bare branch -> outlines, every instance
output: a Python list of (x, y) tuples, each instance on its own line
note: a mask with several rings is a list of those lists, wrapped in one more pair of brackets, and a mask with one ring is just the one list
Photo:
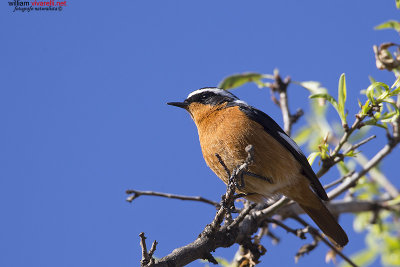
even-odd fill
[(148, 263), (149, 257), (147, 250), (146, 241), (145, 243), (146, 238), (143, 232), (142, 231), (139, 235), (140, 239), (140, 245), (142, 249), (142, 258), (141, 263), (142, 265), (146, 265)]
[(357, 265), (352, 261), (346, 255), (342, 253), (340, 248), (338, 248), (330, 243), (318, 230), (311, 226), (298, 216), (295, 216), (294, 219), (301, 223), (304, 227), (305, 226), (309, 233), (313, 235), (314, 236), (316, 236), (334, 251), (337, 255), (341, 256), (344, 260), (352, 266), (355, 267), (357, 267)]
[(142, 249), (142, 258), (140, 262), (142, 267), (153, 266), (155, 259), (154, 261), (153, 255), (156, 249), (157, 243), (157, 241), (154, 241), (151, 248), (149, 252), (147, 250), (146, 241), (145, 243), (146, 238), (143, 232), (142, 231), (139, 235), (140, 239), (140, 245)]
[[(284, 124), (284, 130), (289, 137), (291, 133), (292, 125), (305, 113), (299, 108), (295, 114), (291, 114), (289, 108), (287, 93), (287, 89), (292, 80), (288, 75), (283, 81), (276, 69), (274, 72), (274, 83), (268, 85), (272, 92), (272, 99), (274, 103), (278, 104), (281, 110)], [(279, 95), (279, 102), (274, 95), (276, 91)]]
[(293, 234), (301, 239), (306, 239), (304, 231), (301, 229), (293, 229), (288, 226), (282, 222), (278, 220), (271, 218), (269, 218), (265, 220), (266, 222), (275, 224), (275, 225), (279, 226), (288, 232)]
[(166, 198), (183, 200), (196, 201), (205, 203), (215, 206), (213, 207), (219, 208), (220, 204), (211, 200), (204, 198), (200, 196), (188, 196), (165, 193), (150, 191), (127, 190), (126, 190), (126, 194), (132, 194), (131, 196), (127, 197), (126, 201), (131, 202), (135, 199), (143, 195), (152, 196), (164, 197)]
[(367, 173), (370, 169), (374, 167), (385, 157), (392, 151), (394, 147), (398, 144), (399, 140), (392, 140), (392, 141), (385, 145), (372, 159), (367, 162), (362, 170), (358, 172), (355, 172), (352, 176), (347, 179), (340, 185), (328, 193), (329, 198), (332, 199), (336, 197), (351, 187), (355, 185), (358, 180)]
[[(300, 247), (300, 248), (296, 254), (295, 257), (295, 262), (298, 263), (299, 259), (304, 256), (304, 255), (309, 253), (315, 249), (318, 245), (319, 243), (319, 239), (313, 236), (313, 242), (308, 244), (306, 244)], [(308, 231), (308, 228), (304, 229)]]
[(369, 137), (356, 144), (351, 146), (347, 149), (346, 150), (343, 154), (346, 154), (350, 152), (355, 150), (361, 146), (374, 139), (375, 137), (376, 139), (376, 135), (373, 135)]
[(238, 226), (243, 220), (257, 204), (256, 203), (252, 203), (242, 210), (242, 211), (230, 225), (228, 226), (228, 230)]
[[(399, 195), (399, 191), (381, 172), (378, 168), (375, 168), (378, 166), (373, 166), (368, 173), (370, 178), (387, 192), (390, 196), (394, 198), (398, 196)], [(368, 159), (361, 153), (354, 159), (363, 167), (368, 163)]]
[(325, 191), (326, 190), (336, 185), (341, 183), (346, 179), (351, 176), (355, 173), (355, 171), (351, 171), (351, 172), (332, 182), (324, 186)]
[[(227, 247), (235, 243), (242, 243), (246, 238), (257, 230), (256, 226), (246, 229), (245, 234), (239, 230), (243, 224), (255, 224), (248, 217), (250, 211), (254, 208), (255, 204), (250, 205), (243, 209), (236, 219), (231, 223), (221, 227), (221, 224), (226, 214), (230, 212), (231, 208), (235, 199), (234, 197), (237, 181), (242, 173), (242, 172), (246, 170), (253, 160), (253, 148), (250, 144), (246, 149), (248, 155), (245, 162), (233, 170), (228, 183), (226, 192), (221, 201), (220, 207), (214, 219), (211, 224), (207, 225), (203, 231), (194, 242), (183, 247), (176, 249), (169, 255), (157, 261), (154, 266), (182, 266), (200, 258), (208, 260), (213, 263), (216, 262), (210, 252), (221, 246)], [(220, 164), (225, 165), (221, 158)], [(251, 230), (250, 234), (246, 232)], [(219, 160), (220, 157), (216, 155)]]
[[(235, 181), (242, 171), (246, 171), (247, 165), (244, 164), (232, 172), (231, 178), (227, 188), (227, 192), (221, 202), (220, 207), (212, 223), (208, 225), (195, 241), (183, 247), (176, 249), (170, 254), (163, 258), (156, 261), (153, 266), (185, 265), (197, 259), (206, 259), (213, 262), (210, 253), (219, 247), (228, 247), (236, 243), (241, 244), (252, 235), (257, 232), (258, 228), (264, 227), (263, 223), (273, 215), (278, 214), (284, 218), (295, 216), (304, 212), (297, 204), (284, 197), (265, 209), (259, 210), (252, 205), (242, 211), (236, 219), (221, 226), (222, 221), (226, 214), (230, 212), (230, 206), (235, 198)], [(332, 201), (327, 203), (327, 206), (333, 214), (338, 214), (348, 212), (377, 211), (381, 209), (390, 209), (386, 205), (378, 201), (341, 200), (343, 201)], [(378, 154), (371, 161), (365, 169), (352, 175), (340, 185), (330, 192), (347, 189), (349, 179), (354, 179), (355, 175), (359, 176), (365, 174), (371, 167), (376, 165), (390, 151), (386, 149)], [(384, 198), (380, 201), (385, 201), (385, 203), (392, 198)], [(249, 150), (247, 154), (251, 155)], [(252, 162), (249, 159), (247, 163)], [(395, 145), (392, 142), (391, 146)]]
[(154, 253), (156, 249), (156, 247), (158, 244), (159, 243), (155, 240), (152, 244), (151, 248), (148, 254), (149, 257), (152, 258)]

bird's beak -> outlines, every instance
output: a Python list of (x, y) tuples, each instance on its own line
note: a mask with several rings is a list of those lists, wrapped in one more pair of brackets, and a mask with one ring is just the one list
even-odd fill
[(166, 104), (178, 107), (185, 109), (187, 109), (189, 105), (187, 102), (170, 102)]

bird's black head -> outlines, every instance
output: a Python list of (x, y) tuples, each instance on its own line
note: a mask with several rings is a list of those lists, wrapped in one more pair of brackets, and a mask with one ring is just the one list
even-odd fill
[(208, 87), (206, 88), (202, 88), (191, 93), (188, 96), (183, 102), (171, 102), (167, 104), (187, 109), (190, 105), (195, 103), (197, 104), (213, 106), (217, 106), (224, 103), (244, 103), (243, 101), (239, 100), (236, 96), (229, 92), (229, 91), (213, 87)]

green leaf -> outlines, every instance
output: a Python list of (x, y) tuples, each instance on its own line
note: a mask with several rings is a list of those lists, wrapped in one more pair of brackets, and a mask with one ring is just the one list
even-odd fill
[(387, 127), (385, 125), (381, 124), (380, 125), (376, 119), (371, 119), (369, 120), (364, 122), (365, 125), (376, 126), (383, 128), (383, 129), (387, 129)]
[(336, 164), (337, 168), (342, 176), (343, 176), (349, 173), (350, 171), (350, 170), (347, 166), (343, 161), (340, 161), (337, 165)]
[(363, 212), (365, 213), (360, 213), (356, 215), (354, 220), (353, 223), (353, 227), (355, 231), (360, 233), (366, 229), (369, 224), (370, 226), (370, 221), (372, 217), (372, 213), (370, 212)]
[(391, 112), (389, 113), (384, 113), (383, 116), (381, 116), (379, 120), (382, 122), (387, 123), (393, 122), (397, 119), (398, 115), (396, 112)]
[(367, 88), (366, 93), (367, 97), (368, 97), (372, 104), (375, 104), (376, 100), (375, 99), (375, 89), (381, 87), (386, 91), (382, 93), (378, 96), (382, 98), (384, 94), (388, 94), (389, 92), (389, 87), (387, 84), (380, 82), (374, 82)]
[[(379, 86), (377, 86), (376, 89), (379, 95), (380, 94), (381, 94), (384, 89), (385, 88), (383, 88)], [(369, 76), (369, 79), (371, 83), (372, 84), (376, 82), (378, 82), (371, 76)]]
[(316, 158), (318, 156), (322, 153), (319, 152), (314, 152), (310, 154), (307, 159), (308, 159), (309, 164), (312, 165)]
[(388, 201), (387, 201), (386, 205), (388, 206), (392, 206), (399, 205), (400, 203), (400, 196), (398, 196), (392, 200)]
[[(378, 255), (378, 251), (377, 251), (374, 249), (369, 248), (358, 252), (354, 255), (351, 256), (352, 261), (358, 266), (367, 266), (374, 262)], [(352, 266), (347, 263), (348, 262), (343, 262), (340, 266), (341, 267), (345, 267)]]
[(243, 85), (250, 82), (254, 82), (258, 85), (260, 85), (260, 81), (263, 77), (263, 75), (258, 73), (245, 73), (241, 74), (235, 74), (227, 77), (222, 81), (220, 82), (218, 86), (219, 88), (227, 90), (235, 88)]
[(223, 258), (219, 257), (216, 258), (216, 259), (219, 265), (220, 265), (224, 267), (230, 267), (234, 266), (234, 264), (229, 262), (229, 261)]
[(344, 156), (349, 157), (356, 157), (358, 153), (354, 151), (349, 151), (349, 152), (344, 155)]
[(293, 139), (296, 143), (300, 146), (306, 143), (310, 136), (313, 131), (311, 127), (307, 126), (308, 127), (304, 127), (298, 131)]
[(400, 9), (400, 0), (394, 0), (396, 1), (396, 5), (397, 9)]
[(382, 101), (391, 105), (395, 110), (395, 112), (388, 113), (388, 116), (391, 116), (391, 118), (390, 122), (394, 122), (400, 115), (400, 111), (396, 104), (396, 103), (393, 99), (389, 98), (387, 99), (382, 100)]
[(326, 100), (332, 104), (337, 111), (337, 107), (338, 105), (336, 99), (331, 96), (330, 94), (326, 93), (322, 93), (320, 94), (314, 94), (309, 96), (309, 98), (313, 99), (316, 98), (322, 98)]
[(312, 94), (318, 94), (327, 93), (327, 89), (321, 86), (321, 83), (316, 81), (305, 81), (301, 82), (293, 81), (291, 82), (301, 86), (302, 87), (306, 89)]
[(374, 29), (376, 30), (387, 29), (393, 29), (399, 32), (400, 32), (400, 26), (399, 22), (398, 22), (394, 20), (389, 20), (391, 21), (388, 21), (376, 26)]
[(370, 100), (368, 99), (364, 105), (362, 107), (361, 111), (361, 115), (367, 115), (371, 108), (370, 105)]
[[(233, 262), (229, 262), (229, 261), (221, 257), (215, 257), (216, 261), (218, 262), (218, 266), (227, 267), (236, 267), (236, 265), (234, 261)], [(210, 267), (210, 266), (206, 260), (202, 260), (200, 261), (205, 263), (205, 267)]]
[(400, 87), (397, 88), (391, 92), (392, 97), (393, 96), (396, 95), (400, 93)]
[(330, 94), (326, 93), (318, 94), (314, 94), (308, 97), (312, 99), (317, 98), (321, 98), (326, 100), (331, 103), (338, 113), (340, 118), (341, 118), (342, 124), (343, 125), (347, 123), (346, 120), (346, 115), (344, 111), (344, 103), (346, 100), (346, 89), (345, 83), (344, 79), (342, 82), (342, 86), (341, 87), (339, 82), (340, 92), (339, 98), (340, 96), (341, 106), (340, 108), (339, 105), (335, 98), (333, 98)]
[(391, 89), (395, 88), (399, 83), (400, 81), (400, 75), (399, 75), (394, 83), (391, 87)]
[(343, 73), (340, 77), (339, 81), (338, 90), (338, 108), (337, 108), (343, 124), (347, 123), (346, 120), (345, 108), (345, 104), (347, 96), (346, 82), (345, 78), (345, 74)]
[(385, 235), (384, 237), (384, 241), (385, 247), (384, 252), (382, 255), (382, 261), (385, 265), (398, 266), (400, 265), (400, 240), (396, 237)]

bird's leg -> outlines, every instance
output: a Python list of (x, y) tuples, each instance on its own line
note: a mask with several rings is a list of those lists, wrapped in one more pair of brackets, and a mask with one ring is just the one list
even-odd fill
[(235, 187), (240, 190), (241, 189), (242, 189), (245, 187), (244, 176), (243, 176), (246, 171), (245, 172), (244, 168), (240, 168), (242, 167), (241, 165), (239, 168), (235, 168), (233, 171), (231, 176), (229, 180), (230, 183), (234, 183)]
[(273, 180), (270, 178), (266, 177), (243, 170), (234, 170), (234, 172), (239, 179), (239, 181), (237, 180), (233, 181), (237, 189), (243, 189), (245, 186), (244, 175), (245, 175), (260, 179), (267, 182), (271, 184), (273, 184)]
[[(274, 183), (272, 179), (268, 177), (265, 177), (260, 175), (245, 171), (245, 172), (242, 173), (242, 177), (244, 175), (252, 176), (250, 177), (258, 178), (271, 184), (273, 184)], [(242, 178), (243, 180), (243, 177)]]

